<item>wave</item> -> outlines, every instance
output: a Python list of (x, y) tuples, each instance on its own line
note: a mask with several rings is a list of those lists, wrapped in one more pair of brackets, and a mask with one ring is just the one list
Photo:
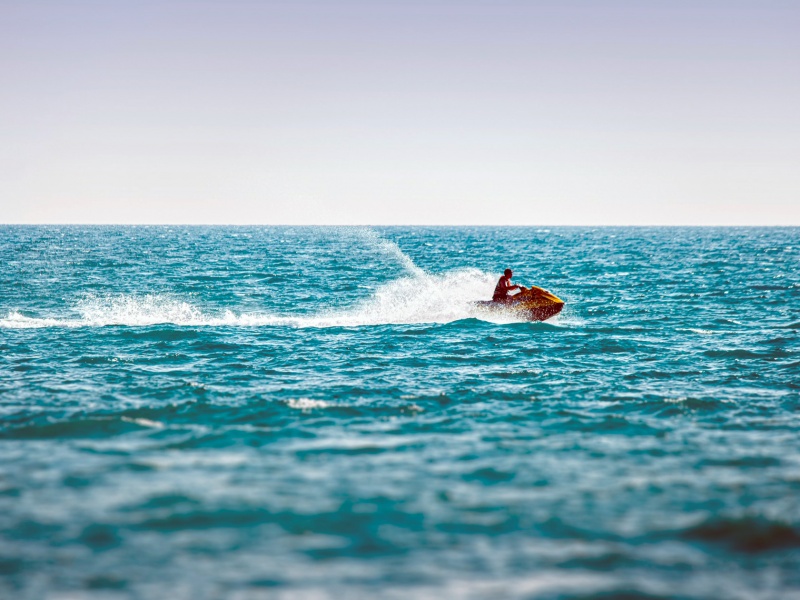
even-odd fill
[(753, 554), (757, 553), (784, 550), (795, 550), (800, 548), (800, 530), (793, 523), (773, 520), (764, 517), (744, 516), (739, 518), (716, 517), (690, 528), (683, 533), (684, 537), (701, 542), (725, 545), (736, 551)]
[(392, 281), (378, 288), (373, 295), (348, 309), (340, 310), (325, 309), (313, 315), (283, 315), (266, 312), (239, 312), (231, 309), (209, 310), (170, 295), (155, 294), (135, 295), (122, 294), (110, 295), (87, 295), (76, 302), (71, 312), (76, 316), (54, 316), (40, 317), (28, 316), (17, 310), (11, 310), (0, 321), (0, 328), (22, 329), (59, 327), (64, 328), (118, 326), (141, 327), (161, 325), (171, 325), (191, 327), (252, 326), (282, 326), (302, 328), (354, 327), (371, 325), (445, 323), (468, 319), (476, 319), (497, 323), (520, 322), (515, 315), (487, 311), (473, 303), (490, 295), (494, 284), (494, 276), (476, 269), (458, 269), (439, 275), (432, 275), (422, 271)]

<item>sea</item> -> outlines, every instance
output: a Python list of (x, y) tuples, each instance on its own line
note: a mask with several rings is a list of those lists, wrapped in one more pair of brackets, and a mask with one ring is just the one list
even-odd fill
[[(800, 228), (39, 226), (0, 226), (0, 598), (11, 599), (530, 599), (800, 599)], [(514, 315), (480, 309), (504, 268), (513, 268), (515, 283), (544, 287), (565, 301), (563, 313), (545, 322), (522, 322)]]

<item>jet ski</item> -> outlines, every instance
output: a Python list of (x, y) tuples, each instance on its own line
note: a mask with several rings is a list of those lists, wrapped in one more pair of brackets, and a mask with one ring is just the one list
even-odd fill
[(534, 286), (527, 288), (520, 286), (521, 291), (511, 296), (505, 301), (479, 301), (475, 303), (480, 307), (489, 310), (517, 316), (529, 321), (543, 321), (556, 315), (563, 309), (564, 301), (548, 291), (542, 288)]

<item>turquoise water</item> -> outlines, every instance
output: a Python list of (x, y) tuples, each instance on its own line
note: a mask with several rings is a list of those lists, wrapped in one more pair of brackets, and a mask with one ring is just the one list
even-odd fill
[[(65, 227), (0, 226), (0, 597), (33, 598), (800, 598), (800, 228), (429, 228)], [(504, 267), (513, 267), (516, 281), (545, 287), (568, 302), (562, 314), (545, 323), (516, 322), (512, 316), (480, 313), (471, 301), (489, 298)]]

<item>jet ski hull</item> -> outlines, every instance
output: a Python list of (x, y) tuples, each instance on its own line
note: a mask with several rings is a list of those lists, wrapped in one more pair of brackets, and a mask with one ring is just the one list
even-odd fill
[(538, 287), (532, 286), (511, 297), (506, 302), (486, 301), (478, 301), (478, 305), (488, 310), (510, 314), (529, 321), (543, 321), (560, 313), (564, 305), (564, 301), (548, 291)]

